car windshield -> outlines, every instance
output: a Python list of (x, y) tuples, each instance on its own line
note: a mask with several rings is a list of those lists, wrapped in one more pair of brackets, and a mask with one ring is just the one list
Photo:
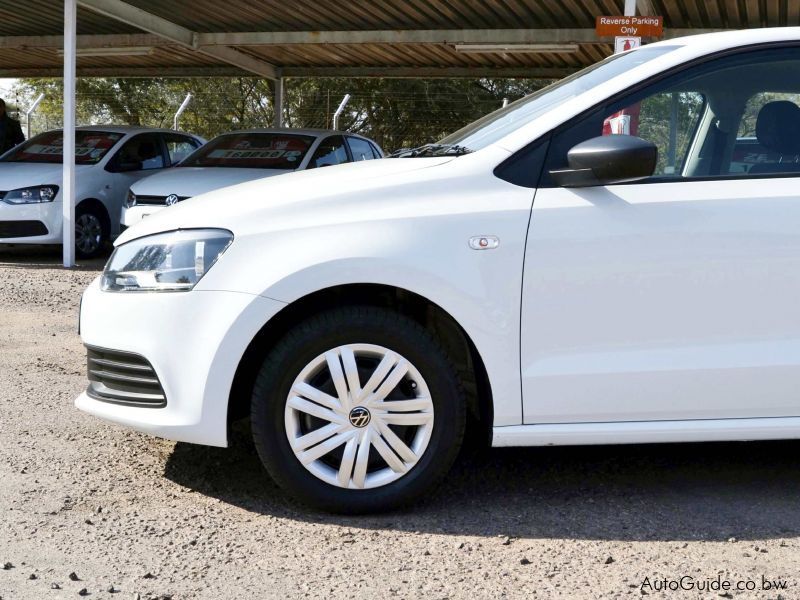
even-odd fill
[[(4, 156), (0, 160), (10, 162), (63, 163), (63, 132), (58, 130), (43, 133), (36, 136), (12, 150)], [(123, 133), (87, 130), (76, 130), (75, 135), (76, 140), (75, 157), (76, 164), (89, 165), (99, 163), (108, 152), (124, 135)]]
[(184, 167), (220, 167), (294, 170), (298, 167), (315, 139), (313, 136), (277, 133), (242, 133), (219, 136), (194, 152), (177, 166)]
[(615, 55), (554, 83), (483, 117), (446, 137), (436, 144), (431, 144), (421, 148), (419, 152), (412, 151), (399, 155), (404, 157), (446, 155), (458, 156), (481, 149), (499, 140), (564, 102), (594, 88), (623, 73), (681, 47), (676, 45), (647, 47)]

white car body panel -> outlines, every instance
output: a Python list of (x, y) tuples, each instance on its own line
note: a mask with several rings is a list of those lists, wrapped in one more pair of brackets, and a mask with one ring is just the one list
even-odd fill
[[(522, 367), (525, 423), (560, 423), (800, 416), (797, 385), (800, 380), (800, 320), (796, 316), (800, 287), (800, 210), (797, 178), (780, 178), (765, 184), (763, 180), (702, 181), (571, 189), (542, 189), (537, 192), (528, 240), (523, 292)], [(768, 394), (763, 389), (765, 380), (771, 382)]]
[[(494, 177), (494, 168), (515, 152), (598, 102), (674, 66), (720, 50), (765, 42), (800, 39), (800, 27), (746, 31), (661, 43), (681, 47), (563, 103), (484, 149), (456, 158), (419, 158), (357, 163), (244, 183), (200, 196), (152, 216), (123, 233), (117, 244), (174, 229), (217, 227), (232, 231), (236, 239), (191, 293), (160, 302), (162, 294), (101, 292), (95, 284), (84, 296), (81, 333), (86, 344), (149, 353), (164, 362), (176, 386), (200, 371), (213, 395), (199, 387), (179, 392), (186, 414), (219, 414), (227, 401), (226, 392), (242, 350), (271, 315), (308, 294), (333, 286), (366, 283), (392, 285), (419, 294), (448, 312), (469, 336), (486, 366), (494, 405), (494, 445), (527, 445), (662, 442), (800, 437), (800, 405), (793, 394), (800, 379), (800, 321), (794, 315), (794, 300), (800, 296), (797, 179), (702, 181), (573, 189), (529, 189)], [(106, 418), (163, 435), (164, 425), (155, 414), (147, 424), (134, 409), (120, 410), (82, 395), (78, 407)], [(224, 424), (180, 416), (184, 425), (166, 432), (174, 439), (224, 445)], [(470, 237), (496, 235), (500, 246), (485, 252), (469, 248)], [(209, 323), (205, 294), (225, 303), (219, 323)], [(159, 322), (144, 329), (126, 315), (157, 310)], [(181, 354), (187, 343), (206, 344), (196, 365)], [(190, 341), (182, 337), (175, 328), (204, 324)], [(263, 320), (250, 312), (263, 309), (255, 300), (267, 302)], [(109, 314), (126, 314), (112, 324)], [(223, 344), (227, 355), (213, 354)]]

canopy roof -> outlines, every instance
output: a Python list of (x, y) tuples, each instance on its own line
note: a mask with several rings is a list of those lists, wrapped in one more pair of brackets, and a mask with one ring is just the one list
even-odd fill
[[(78, 76), (196, 76), (257, 74), (268, 78), (314, 76), (393, 76), (397, 77), (472, 76), (560, 77), (612, 53), (611, 38), (598, 39), (594, 31), (595, 16), (622, 14), (624, 0), (294, 0), (290, 3), (271, 0), (78, 0)], [(62, 76), (63, 3), (50, 0), (0, 3), (0, 77)], [(638, 14), (664, 16), (666, 38), (721, 29), (800, 24), (800, 3), (796, 0), (638, 0)]]

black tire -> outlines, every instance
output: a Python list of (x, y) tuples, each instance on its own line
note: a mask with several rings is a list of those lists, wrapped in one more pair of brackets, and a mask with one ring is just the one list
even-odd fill
[(107, 217), (100, 209), (91, 205), (82, 205), (75, 208), (75, 252), (77, 257), (81, 259), (88, 259), (95, 258), (103, 253), (106, 243), (109, 238), (109, 225)]
[[(433, 489), (448, 472), (459, 451), (464, 434), (466, 415), (464, 394), (454, 368), (437, 340), (422, 326), (408, 317), (389, 310), (371, 307), (346, 307), (319, 314), (297, 325), (276, 344), (264, 361), (255, 383), (251, 406), (252, 430), (256, 448), (263, 464), (276, 483), (302, 502), (326, 511), (347, 514), (355, 514), (388, 510), (410, 503)], [(415, 367), (426, 383), (433, 403), (434, 421), (427, 448), (412, 468), (398, 479), (382, 486), (369, 489), (348, 489), (327, 483), (310, 472), (295, 455), (288, 440), (285, 423), (285, 410), (289, 393), (296, 377), (314, 358), (332, 349), (347, 344), (372, 344), (379, 345), (403, 356)]]

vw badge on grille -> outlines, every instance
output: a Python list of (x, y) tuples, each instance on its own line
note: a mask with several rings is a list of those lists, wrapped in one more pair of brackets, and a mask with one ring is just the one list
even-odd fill
[(171, 194), (165, 197), (165, 203), (167, 206), (171, 206), (177, 203), (179, 200), (178, 196), (175, 194)]
[(357, 428), (362, 428), (369, 424), (371, 417), (369, 410), (363, 407), (359, 406), (352, 409), (349, 414), (349, 419), (352, 425)]

